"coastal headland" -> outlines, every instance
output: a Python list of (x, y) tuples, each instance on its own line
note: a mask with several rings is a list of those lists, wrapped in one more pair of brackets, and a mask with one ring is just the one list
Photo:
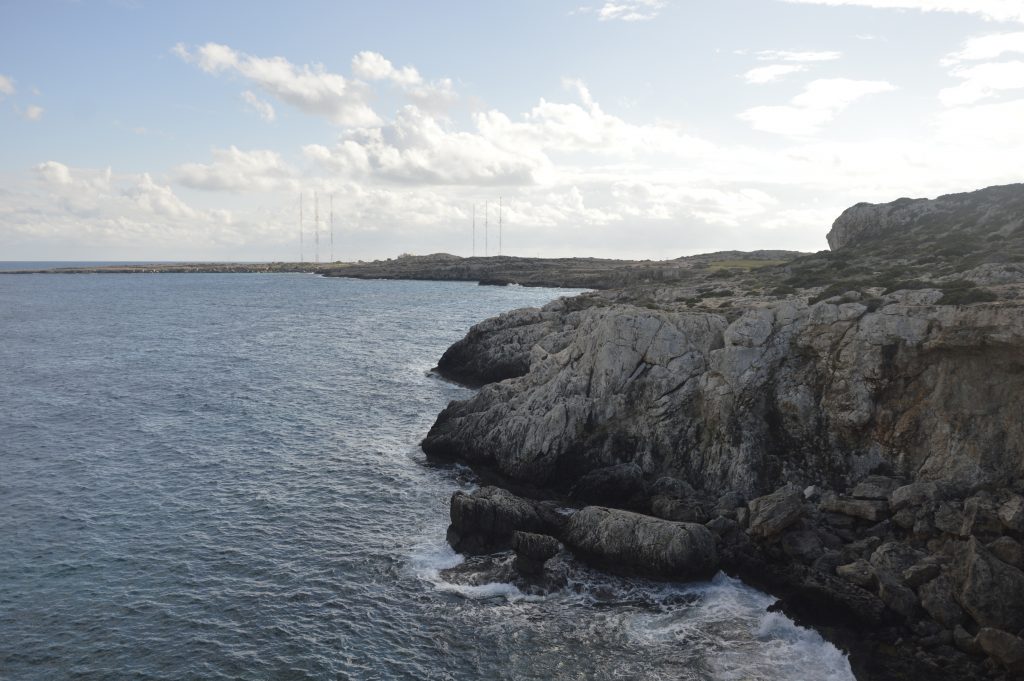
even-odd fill
[[(756, 267), (744, 255), (684, 268), (663, 281), (650, 279), (558, 300), (542, 308), (515, 310), (478, 324), (440, 358), (438, 374), (480, 389), (468, 399), (448, 404), (421, 445), (430, 458), (468, 463), (487, 484), (471, 494), (454, 494), (448, 542), (473, 558), (448, 573), (451, 580), (513, 579), (524, 589), (558, 588), (558, 576), (542, 566), (559, 549), (611, 571), (672, 580), (703, 578), (720, 569), (777, 596), (779, 609), (847, 650), (857, 679), (1018, 679), (1024, 670), (1024, 185), (1011, 185), (937, 198), (854, 205), (837, 218), (828, 235), (830, 250)], [(517, 555), (513, 572), (493, 553), (512, 549)]]

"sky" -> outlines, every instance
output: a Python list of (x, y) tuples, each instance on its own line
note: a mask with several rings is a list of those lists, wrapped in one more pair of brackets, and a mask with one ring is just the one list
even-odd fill
[(315, 1), (0, 0), (0, 260), (368, 260), (408, 253), (499, 254), (511, 255), (670, 258), (708, 251), (765, 249), (822, 250), (832, 221), (850, 204), (939, 195), (1024, 180), (1024, 0), (709, 0)]

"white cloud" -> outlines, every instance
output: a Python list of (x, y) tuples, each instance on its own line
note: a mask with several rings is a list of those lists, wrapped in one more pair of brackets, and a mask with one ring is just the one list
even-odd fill
[(806, 66), (799, 64), (775, 64), (768, 66), (755, 68), (748, 71), (742, 75), (747, 82), (753, 84), (765, 84), (779, 80), (789, 75), (807, 70)]
[(534, 183), (549, 161), (536, 150), (516, 148), (499, 144), (492, 139), (476, 133), (452, 130), (444, 122), (412, 105), (407, 105), (400, 110), (391, 124), (380, 128), (357, 131), (333, 149), (311, 144), (304, 149), (306, 156), (337, 172), (350, 176), (370, 175), (393, 182), (428, 184), (499, 184), (518, 185)]
[(209, 164), (191, 163), (181, 165), (176, 169), (175, 179), (183, 185), (195, 189), (216, 191), (255, 192), (294, 187), (294, 172), (283, 160), (277, 152), (266, 150), (243, 151), (234, 146), (224, 149), (213, 150), (213, 162)]
[(630, 22), (651, 20), (657, 16), (668, 4), (667, 0), (619, 0), (607, 2), (597, 10), (598, 19), (602, 21), (617, 20)]
[(71, 184), (71, 177), (69, 167), (59, 162), (53, 161), (47, 161), (36, 166), (35, 170), (42, 178), (51, 183), (61, 185), (66, 185)]
[(754, 53), (758, 60), (763, 61), (813, 62), (838, 60), (842, 57), (842, 53), (835, 51), (797, 51), (775, 50), (762, 50)]
[(381, 54), (369, 51), (364, 51), (357, 54), (352, 61), (352, 71), (354, 76), (371, 81), (387, 81), (396, 85), (410, 97), (418, 106), (431, 110), (442, 110), (455, 101), (456, 97), (452, 81), (447, 78), (427, 83), (415, 67), (408, 66), (397, 68)]
[(1024, 53), (1024, 32), (993, 34), (969, 38), (964, 44), (961, 50), (951, 54), (944, 58), (941, 63), (946, 66), (951, 66), (963, 61), (973, 61), (995, 59), (1007, 53)]
[(260, 98), (251, 91), (246, 90), (241, 94), (242, 98), (245, 103), (264, 120), (270, 122), (274, 121), (276, 117), (275, 110), (271, 104)]
[(943, 89), (938, 96), (944, 106), (958, 106), (971, 104), (993, 96), (1002, 91), (1024, 88), (1024, 61), (1010, 61), (1008, 62), (991, 62), (968, 67), (955, 68), (950, 74), (965, 81), (954, 87)]
[(16, 90), (13, 79), (0, 73), (0, 94), (9, 95), (15, 94)]
[(885, 81), (872, 81), (838, 78), (815, 80), (808, 84), (802, 93), (793, 98), (787, 106), (761, 106), (752, 108), (739, 114), (740, 119), (746, 121), (757, 130), (791, 136), (815, 135), (825, 124), (830, 122), (856, 101), (870, 95), (893, 91), (896, 87)]
[(23, 115), (26, 120), (33, 121), (37, 121), (41, 119), (45, 110), (41, 107), (36, 105), (29, 105), (24, 111)]
[(976, 14), (990, 20), (1024, 22), (1024, 4), (1019, 0), (783, 0), (791, 3), (836, 6), (858, 6), (885, 9), (907, 9), (931, 12), (946, 12)]
[(241, 53), (225, 45), (209, 43), (191, 50), (179, 42), (172, 51), (186, 61), (197, 64), (203, 71), (212, 74), (233, 72), (251, 81), (267, 93), (309, 114), (323, 116), (337, 125), (352, 126), (372, 126), (380, 123), (380, 119), (367, 102), (369, 90), (361, 83), (327, 71), (320, 64), (296, 66), (282, 57), (262, 58)]

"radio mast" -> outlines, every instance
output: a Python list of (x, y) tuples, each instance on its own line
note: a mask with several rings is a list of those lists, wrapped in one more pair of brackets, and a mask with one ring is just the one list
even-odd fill
[(472, 212), (472, 256), (475, 257), (476, 219), (476, 205), (474, 200)]
[(319, 219), (318, 208), (319, 204), (318, 199), (318, 193), (314, 191), (315, 207), (315, 263), (319, 265)]
[(498, 255), (501, 257), (502, 253), (502, 198), (503, 197), (499, 196), (499, 238)]
[(333, 202), (333, 192), (330, 196), (330, 262), (335, 262), (334, 255), (334, 225)]
[(488, 245), (488, 233), (489, 203), (485, 201), (485, 257), (488, 257), (489, 250)]
[(303, 224), (303, 195), (300, 191), (299, 216), (300, 247), (300, 263), (304, 262), (304, 247)]

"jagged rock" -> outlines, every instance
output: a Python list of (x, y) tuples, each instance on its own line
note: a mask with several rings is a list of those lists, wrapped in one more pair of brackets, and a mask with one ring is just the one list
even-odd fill
[(686, 499), (693, 498), (696, 493), (693, 487), (684, 481), (677, 478), (665, 476), (657, 479), (651, 487), (651, 492), (652, 496), (661, 496), (672, 499)]
[(870, 563), (877, 569), (888, 571), (894, 575), (901, 575), (924, 558), (926, 554), (901, 542), (891, 541), (882, 544), (871, 554)]
[(959, 602), (979, 625), (989, 627), (1017, 632), (1024, 628), (1024, 573), (992, 556), (975, 537), (970, 537), (965, 558), (965, 579), (958, 597)]
[(820, 508), (825, 511), (832, 512), (876, 522), (883, 520), (888, 516), (889, 510), (888, 503), (884, 501), (878, 501), (851, 499), (837, 496), (825, 496), (820, 503)]
[(449, 544), (456, 550), (463, 553), (483, 553), (511, 547), (514, 533), (518, 530), (546, 534), (556, 533), (563, 520), (554, 510), (539, 503), (520, 498), (500, 488), (494, 487), (483, 487), (469, 495), (457, 490), (453, 495), (450, 504), (451, 523), (447, 535)]
[(662, 519), (682, 522), (707, 523), (707, 513), (704, 508), (699, 502), (688, 499), (677, 499), (661, 496), (655, 496), (650, 503), (652, 515)]
[(890, 507), (894, 511), (898, 511), (907, 507), (917, 507), (937, 498), (938, 494), (937, 485), (933, 482), (916, 482), (894, 489), (889, 498)]
[(958, 623), (953, 630), (953, 637), (954, 645), (960, 650), (970, 655), (982, 655), (984, 652), (978, 642), (976, 636), (972, 635), (968, 632)]
[(720, 496), (716, 501), (712, 514), (735, 518), (736, 509), (743, 506), (745, 501), (744, 496), (734, 491), (730, 491)]
[(996, 558), (1020, 570), (1024, 570), (1024, 546), (1010, 537), (1002, 536), (985, 546)]
[(901, 576), (903, 582), (912, 588), (916, 588), (938, 577), (941, 572), (941, 568), (937, 563), (924, 561), (916, 564), (904, 570)]
[(579, 478), (571, 490), (570, 495), (576, 500), (592, 503), (599, 503), (616, 506), (625, 503), (642, 492), (644, 487), (642, 469), (636, 463), (624, 463), (590, 471)]
[(901, 485), (898, 479), (884, 476), (872, 475), (864, 479), (855, 486), (850, 493), (850, 496), (856, 499), (888, 501), (893, 491)]
[(963, 610), (957, 602), (955, 596), (956, 584), (952, 576), (944, 574), (937, 578), (920, 586), (918, 592), (922, 606), (934, 620), (947, 628), (952, 628), (963, 622), (965, 616)]
[(561, 547), (558, 540), (551, 536), (519, 531), (513, 533), (512, 547), (516, 554), (515, 567), (521, 574), (536, 575), (543, 573), (545, 562), (556, 555)]
[(959, 534), (964, 525), (964, 517), (962, 512), (951, 503), (945, 502), (939, 505), (934, 514), (934, 526), (941, 531), (950, 534)]
[(913, 618), (917, 612), (919, 601), (913, 590), (903, 585), (897, 577), (887, 570), (881, 569), (875, 569), (875, 574), (878, 584), (878, 594), (880, 599), (891, 609), (908, 619)]
[(782, 534), (780, 543), (784, 553), (797, 560), (809, 564), (816, 560), (823, 552), (823, 544), (817, 533), (811, 530), (798, 530), (794, 531), (787, 531)]
[(998, 516), (1003, 525), (1009, 530), (1020, 533), (1024, 533), (1024, 497), (1015, 494), (1011, 499), (1005, 502), (999, 509)]
[(794, 488), (785, 487), (771, 494), (753, 499), (747, 504), (750, 512), (749, 531), (753, 536), (764, 538), (776, 535), (790, 526), (800, 518), (802, 511), (802, 494)]
[(876, 578), (874, 570), (869, 562), (859, 558), (856, 562), (838, 566), (835, 571), (838, 576), (858, 586), (866, 588), (873, 588), (876, 583)]
[(978, 497), (973, 497), (965, 501), (963, 513), (964, 520), (960, 529), (960, 536), (967, 537), (973, 535), (984, 537), (996, 536), (1002, 532), (1002, 524), (999, 518), (995, 507), (989, 499)]
[(983, 651), (1013, 673), (1018, 674), (1024, 674), (1024, 639), (999, 629), (984, 627), (979, 632), (976, 639), (978, 644)]
[(617, 571), (681, 580), (707, 579), (718, 570), (718, 560), (714, 536), (704, 525), (667, 521), (627, 511), (591, 506), (581, 510), (570, 519), (563, 537), (564, 542), (576, 553), (604, 567)]
[[(903, 508), (895, 513), (892, 518), (892, 520), (895, 524), (903, 529), (908, 530), (915, 527), (919, 521), (917, 510), (910, 508)], [(920, 534), (920, 533), (915, 530), (915, 534)]]
[(721, 515), (719, 515), (704, 524), (717, 536), (722, 537), (736, 530), (738, 526), (736, 521)]

